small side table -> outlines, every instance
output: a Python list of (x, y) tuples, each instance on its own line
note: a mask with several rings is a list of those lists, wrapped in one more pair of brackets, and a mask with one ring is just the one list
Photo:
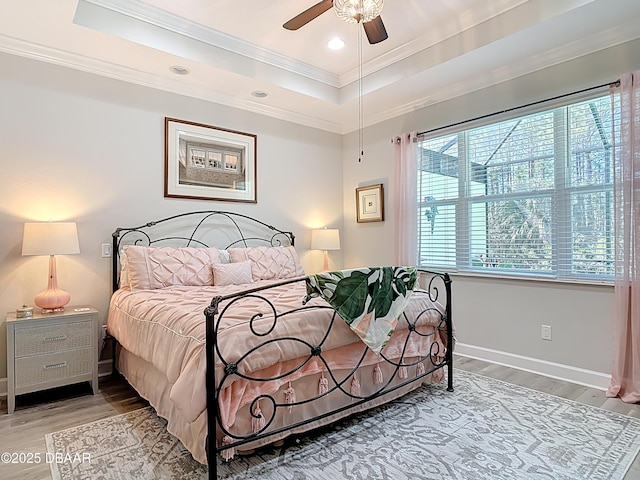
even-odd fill
[(99, 337), (98, 311), (90, 306), (67, 306), (63, 312), (47, 313), (36, 313), (30, 318), (16, 318), (15, 312), (8, 315), (6, 320), (7, 332), (8, 414), (13, 414), (15, 407), (15, 397), (19, 395), (87, 381), (91, 383), (94, 396), (98, 392), (98, 371)]

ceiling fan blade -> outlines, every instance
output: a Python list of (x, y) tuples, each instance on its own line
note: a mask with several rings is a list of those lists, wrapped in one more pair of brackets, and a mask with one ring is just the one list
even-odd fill
[(333, 0), (323, 0), (286, 22), (283, 26), (285, 29), (292, 30), (296, 30), (300, 28), (316, 18), (333, 7)]
[(364, 29), (368, 40), (370, 44), (374, 44), (379, 43), (387, 39), (388, 35), (385, 27), (380, 16), (378, 16), (370, 21), (363, 24)]

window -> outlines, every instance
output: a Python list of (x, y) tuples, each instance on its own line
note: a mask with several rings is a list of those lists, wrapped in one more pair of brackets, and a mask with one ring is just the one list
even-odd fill
[(191, 149), (191, 165), (195, 167), (205, 168), (205, 152), (202, 150)]
[(209, 153), (208, 151), (208, 156), (209, 160), (208, 165), (209, 168), (217, 169), (221, 169), (222, 167), (222, 153), (218, 151), (210, 151)]
[(487, 273), (524, 275), (563, 279), (612, 279), (614, 271), (613, 230), (612, 140), (611, 135), (612, 109), (610, 96), (605, 96), (436, 138), (423, 138), (419, 144), (421, 154), (418, 178), (418, 259), (423, 266)]
[(229, 173), (237, 173), (241, 164), (241, 158), (242, 152), (238, 149), (234, 149), (230, 147), (214, 145), (204, 145), (200, 143), (191, 143), (189, 142), (185, 145), (190, 153), (190, 161), (189, 165), (192, 167), (213, 170), (223, 170)]
[(225, 154), (225, 170), (237, 171), (238, 159), (238, 155), (232, 154)]

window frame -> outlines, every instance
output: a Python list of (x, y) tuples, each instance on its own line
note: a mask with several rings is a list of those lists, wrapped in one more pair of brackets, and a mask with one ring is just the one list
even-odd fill
[[(494, 278), (509, 278), (591, 284), (614, 284), (614, 274), (582, 274), (571, 269), (580, 259), (573, 259), (573, 229), (567, 234), (571, 225), (573, 199), (575, 195), (601, 192), (613, 196), (613, 177), (607, 182), (577, 186), (571, 182), (571, 164), (572, 160), (571, 141), (570, 107), (592, 100), (601, 99), (610, 95), (608, 91), (596, 90), (559, 101), (552, 101), (493, 115), (420, 134), (418, 139), (419, 161), (423, 161), (421, 146), (425, 141), (458, 135), (458, 194), (456, 198), (431, 201), (428, 205), (436, 208), (453, 207), (455, 218), (455, 267), (450, 264), (423, 263), (421, 256), (422, 237), (426, 222), (418, 214), (417, 239), (417, 259), (420, 266), (466, 275)], [(554, 187), (550, 189), (502, 194), (480, 195), (470, 196), (469, 191), (471, 186), (469, 180), (470, 160), (467, 154), (467, 135), (471, 130), (537, 114), (552, 111), (554, 127)], [(553, 218), (551, 249), (552, 271), (518, 271), (514, 269), (488, 269), (475, 267), (471, 254), (472, 244), (472, 226), (470, 222), (471, 207), (475, 203), (486, 204), (491, 201), (521, 198), (531, 198), (549, 196), (552, 204), (551, 210)], [(609, 221), (610, 233), (606, 243), (615, 244), (615, 230), (612, 215)], [(615, 139), (611, 138), (610, 145), (603, 141), (601, 149), (609, 150), (609, 159), (611, 163)], [(427, 203), (421, 198), (417, 198), (417, 212), (421, 211)], [(614, 253), (612, 249), (604, 262), (614, 262)]]

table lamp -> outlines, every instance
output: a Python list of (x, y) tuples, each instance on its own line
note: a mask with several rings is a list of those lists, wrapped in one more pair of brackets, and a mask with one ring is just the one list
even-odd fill
[(311, 241), (311, 250), (324, 250), (324, 260), (323, 271), (328, 271), (328, 250), (339, 250), (340, 246), (339, 229), (329, 229), (326, 228), (322, 229), (318, 229), (312, 230)]
[(70, 222), (44, 222), (40, 223), (24, 223), (22, 255), (49, 255), (49, 274), (47, 288), (36, 295), (34, 301), (35, 305), (41, 308), (43, 313), (60, 311), (64, 311), (64, 306), (70, 302), (70, 293), (58, 288), (57, 280), (55, 255), (65, 254), (79, 254), (79, 246), (76, 223)]

